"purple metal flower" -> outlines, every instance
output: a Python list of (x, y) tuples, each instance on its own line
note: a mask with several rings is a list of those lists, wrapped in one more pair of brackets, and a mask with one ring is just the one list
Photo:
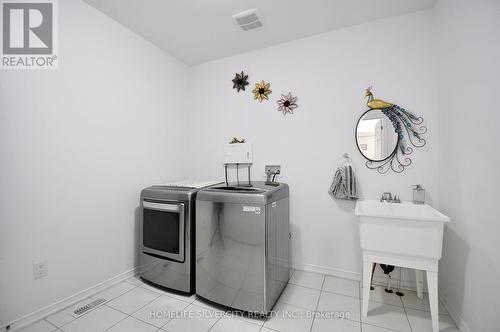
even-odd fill
[(288, 113), (293, 114), (294, 108), (295, 110), (298, 106), (296, 102), (297, 101), (297, 97), (291, 95), (290, 91), (287, 95), (282, 94), (280, 99), (277, 101), (278, 107), (278, 111), (283, 113), (284, 116)]

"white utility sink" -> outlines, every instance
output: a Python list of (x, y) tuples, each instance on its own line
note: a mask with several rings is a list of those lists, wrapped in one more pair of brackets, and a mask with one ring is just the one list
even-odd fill
[(419, 297), (422, 297), (423, 279), (422, 271), (426, 271), (433, 328), (434, 332), (438, 332), (438, 297), (437, 293), (438, 267), (438, 262), (442, 254), (442, 247), (444, 223), (449, 222), (450, 218), (428, 205), (418, 205), (411, 203), (391, 203), (372, 200), (361, 200), (356, 203), (355, 214), (359, 218), (360, 243), (363, 256), (363, 315), (367, 317), (370, 290), (372, 266), (376, 263), (412, 268), (416, 270), (417, 289)]
[(390, 203), (371, 200), (362, 200), (357, 202), (354, 214), (360, 218), (360, 237), (362, 249), (394, 254), (428, 258), (439, 260), (441, 256), (444, 223), (451, 219), (428, 205), (419, 205), (411, 203)]
[(447, 222), (451, 219), (427, 204), (416, 204), (408, 202), (394, 203), (381, 202), (376, 200), (359, 200), (356, 205), (355, 214), (358, 216), (366, 216), (390, 218), (418, 220), (423, 221), (432, 221)]

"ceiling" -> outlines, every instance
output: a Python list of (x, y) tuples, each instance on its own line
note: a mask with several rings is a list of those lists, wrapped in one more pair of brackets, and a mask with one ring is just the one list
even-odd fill
[[(188, 65), (192, 65), (317, 34), (378, 19), (404, 14), (433, 7), (437, 0), (176, 0), (83, 0), (145, 38)], [(263, 24), (260, 29), (243, 32), (232, 19), (233, 14), (252, 8), (257, 8), (257, 13)]]

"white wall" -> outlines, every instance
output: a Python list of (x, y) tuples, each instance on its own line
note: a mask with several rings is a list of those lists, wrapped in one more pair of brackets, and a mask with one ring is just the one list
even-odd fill
[[(52, 71), (0, 71), (0, 326), (133, 268), (135, 264), (135, 209), (138, 205), (140, 189), (153, 183), (180, 178), (183, 173), (182, 153), (184, 148), (180, 139), (185, 118), (185, 90), (187, 86), (187, 67), (86, 4), (76, 0), (59, 1), (60, 69)], [(32, 278), (32, 262), (48, 260), (48, 277), (36, 280)]]
[(498, 189), (500, 185), (500, 156), (496, 147), (500, 142), (499, 126), (500, 114), (498, 105), (500, 66), (500, 1), (445, 0), (439, 2), (436, 8), (437, 36), (437, 47), (439, 51), (440, 105), (440, 153), (439, 157), (440, 171), (439, 181), (440, 195), (440, 208), (451, 217), (452, 221), (445, 230), (443, 257), (440, 266), (440, 290), (453, 314), (460, 316), (471, 331), (497, 331), (500, 325), (499, 304), (500, 291), (498, 285), (500, 278), (500, 243), (498, 239), (500, 228), (498, 213)]
[[(223, 145), (234, 136), (243, 137), (254, 143), (254, 156), (253, 177), (257, 180), (264, 180), (264, 165), (269, 162), (282, 164), (282, 180), (290, 185), (292, 240), (292, 258), (296, 267), (331, 272), (342, 272), (351, 277), (358, 277), (361, 270), (357, 221), (353, 213), (354, 203), (335, 201), (327, 194), (339, 157), (345, 152), (350, 153), (358, 171), (362, 197), (377, 199), (383, 191), (391, 191), (398, 194), (405, 200), (412, 200), (411, 184), (422, 183), (427, 190), (430, 203), (435, 202), (437, 194), (437, 99), (433, 48), (432, 11), (425, 11), (409, 15), (377, 21), (199, 65), (190, 69), (190, 156), (191, 172), (199, 177), (222, 178)], [(428, 148), (413, 154), (414, 165), (402, 176), (393, 174), (380, 175), (374, 170), (368, 170), (355, 144), (354, 131), (358, 118), (367, 109), (364, 97), (365, 88), (373, 84), (375, 97), (394, 102), (424, 117), (429, 127)], [(284, 116), (277, 111), (276, 102), (280, 95), (289, 91), (297, 95), (299, 107), (293, 115)], [(263, 79), (271, 83), (271, 101), (255, 102), (250, 91), (254, 83)], [(245, 92), (236, 93), (231, 84), (234, 73), (243, 70), (248, 73), (251, 84)]]
[[(494, 282), (500, 278), (499, 246), (495, 236), (500, 233), (495, 212), (483, 207), (494, 206), (497, 195), (499, 154), (491, 152), (500, 137), (496, 129), (499, 118), (495, 101), (500, 63), (498, 1), (439, 1), (437, 9), (364, 24), (188, 68), (92, 8), (76, 0), (60, 1), (60, 68), (55, 71), (0, 71), (0, 326), (135, 267), (135, 218), (139, 190), (148, 184), (187, 177), (222, 179), (222, 147), (232, 136), (245, 137), (254, 144), (253, 180), (263, 180), (265, 163), (281, 163), (283, 175), (280, 180), (291, 184), (292, 258), (296, 267), (357, 277), (361, 271), (358, 232), (352, 203), (332, 200), (327, 193), (340, 154), (350, 152), (357, 169), (363, 198), (378, 198), (382, 191), (391, 191), (411, 201), (411, 184), (422, 183), (427, 190), (428, 200), (454, 219), (446, 230), (441, 271), (440, 290), (450, 308), (474, 331), (492, 330), (500, 324), (494, 299), (500, 295)], [(354, 142), (354, 125), (365, 109), (364, 88), (373, 84), (375, 97), (392, 101), (424, 117), (429, 128), (428, 147), (411, 155), (415, 164), (403, 175), (380, 175), (366, 168)], [(231, 88), (234, 71), (248, 71), (252, 83), (264, 79), (272, 83), (271, 100), (261, 104), (251, 98), (252, 85), (239, 94)], [(300, 98), (297, 113), (285, 117), (276, 111), (276, 100), (289, 90)], [(33, 281), (32, 262), (48, 260), (49, 277)]]

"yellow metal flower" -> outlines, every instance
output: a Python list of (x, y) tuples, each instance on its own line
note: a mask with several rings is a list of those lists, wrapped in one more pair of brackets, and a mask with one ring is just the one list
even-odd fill
[(261, 103), (265, 98), (265, 100), (269, 100), (268, 95), (272, 92), (270, 89), (270, 83), (266, 83), (263, 81), (260, 82), (255, 84), (255, 89), (253, 90), (252, 91), (254, 95), (254, 99), (259, 100)]

